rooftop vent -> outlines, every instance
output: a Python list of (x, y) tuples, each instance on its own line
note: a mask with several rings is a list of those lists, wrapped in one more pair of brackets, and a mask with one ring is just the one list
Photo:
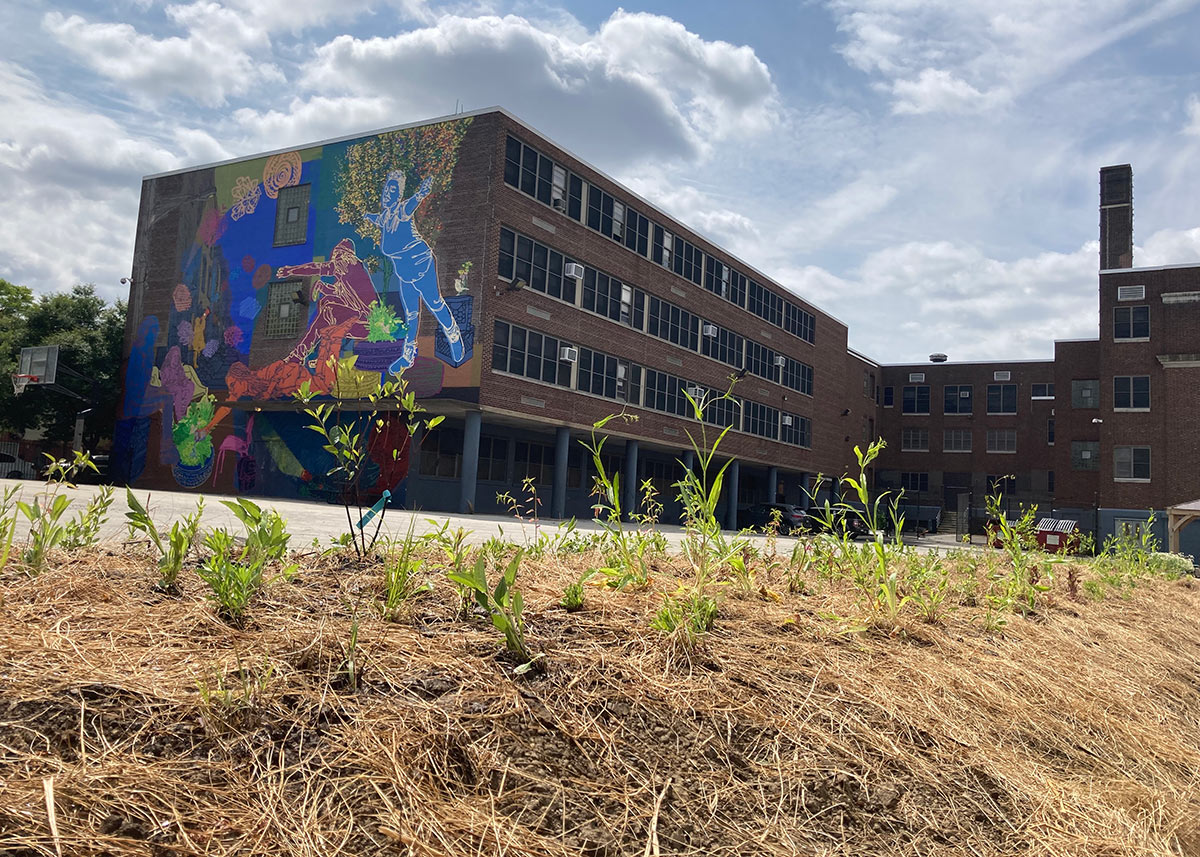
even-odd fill
[(948, 358), (947, 354), (941, 353), (934, 353), (929, 355), (929, 359), (931, 363), (943, 363), (947, 362)]

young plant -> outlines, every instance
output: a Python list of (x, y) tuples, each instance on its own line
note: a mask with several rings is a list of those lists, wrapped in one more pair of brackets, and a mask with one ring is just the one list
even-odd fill
[(568, 584), (565, 589), (560, 604), (566, 612), (577, 612), (584, 607), (585, 594), (584, 585), (589, 577), (594, 574), (596, 570), (588, 570), (580, 578)]
[[(853, 447), (859, 470), (857, 478), (844, 475), (842, 482), (851, 488), (858, 503), (825, 500), (819, 514), (826, 528), (837, 535), (839, 556), (849, 562), (851, 575), (867, 608), (894, 624), (907, 601), (896, 562), (903, 552), (902, 532), (904, 517), (898, 510), (898, 499), (883, 491), (871, 500), (867, 472), (886, 446), (882, 439), (869, 444), (865, 452), (858, 446)], [(848, 523), (852, 519), (858, 520), (874, 537), (872, 542), (860, 550), (853, 540), (852, 530)], [(816, 491), (824, 480), (818, 474)], [(891, 540), (885, 537), (884, 531), (892, 532)]]
[(413, 536), (415, 521), (412, 521), (404, 539), (399, 545), (399, 549), (388, 553), (384, 560), (384, 584), (383, 597), (379, 607), (382, 618), (386, 621), (397, 621), (407, 604), (418, 595), (432, 590), (432, 584), (420, 575), (424, 562), (417, 550), (421, 540)]
[[(63, 519), (71, 503), (70, 499), (60, 491), (65, 487), (73, 487), (72, 480), (83, 470), (99, 471), (89, 454), (75, 451), (71, 460), (55, 458), (49, 455), (45, 456), (49, 461), (46, 471), (46, 489), (29, 503), (18, 500), (17, 507), (30, 523), (29, 539), (22, 557), (24, 563), (35, 574), (43, 571), (49, 552), (62, 544), (69, 534), (68, 525)], [(78, 525), (74, 531), (77, 535), (79, 531)]]
[(597, 571), (608, 578), (608, 585), (618, 589), (630, 586), (638, 590), (649, 585), (650, 570), (646, 552), (651, 543), (625, 528), (624, 519), (631, 516), (622, 506), (621, 480), (619, 473), (607, 471), (603, 450), (609, 439), (607, 435), (597, 435), (613, 420), (636, 422), (636, 416), (622, 412), (606, 416), (593, 424), (590, 441), (581, 441), (581, 445), (590, 453), (596, 473), (592, 493), (597, 498), (593, 507), (597, 514), (596, 519), (603, 529), (609, 549), (606, 553), (605, 562)]
[[(354, 401), (340, 395), (328, 401), (317, 401), (318, 395), (307, 380), (293, 396), (304, 407), (303, 412), (311, 419), (307, 427), (322, 437), (322, 447), (332, 458), (332, 464), (325, 475), (339, 483), (351, 541), (360, 561), (370, 554), (379, 536), (387, 510), (387, 495), (371, 505), (371, 496), (364, 489), (363, 478), (370, 456), (369, 436), (372, 430), (382, 431), (386, 424), (380, 413), (401, 415), (406, 421), (407, 433), (399, 446), (389, 451), (395, 461), (407, 453), (412, 437), (419, 428), (433, 429), (443, 421), (444, 416), (424, 417), (426, 410), (418, 404), (414, 393), (408, 390), (403, 375), (388, 379), (362, 400)], [(330, 365), (337, 373), (343, 365), (331, 356)], [(357, 509), (358, 521), (354, 519), (352, 509)], [(375, 522), (374, 528), (367, 526), (373, 518)]]
[(181, 521), (175, 521), (164, 539), (159, 532), (147, 510), (136, 498), (131, 490), (127, 487), (127, 503), (129, 508), (126, 515), (131, 535), (139, 531), (147, 535), (160, 556), (158, 564), (160, 579), (156, 586), (161, 592), (178, 593), (178, 577), (188, 554), (194, 545), (203, 513), (204, 503), (203, 496), (199, 499), (196, 510)]
[(0, 572), (6, 567), (9, 558), (17, 524), (16, 498), (20, 492), (20, 486), (5, 487), (0, 495)]
[[(1024, 508), (1019, 518), (1010, 521), (1005, 512), (1002, 495), (998, 493), (986, 499), (989, 515), (997, 520), (995, 533), (1011, 563), (1009, 572), (993, 580), (993, 590), (989, 596), (989, 604), (997, 609), (1005, 608), (1013, 609), (1026, 615), (1036, 612), (1038, 596), (1052, 588), (1050, 582), (1042, 583), (1042, 572), (1037, 561), (1036, 518), (1038, 507), (1034, 505)], [(1047, 566), (1047, 581), (1050, 580)]]
[(671, 596), (664, 595), (663, 604), (650, 622), (651, 627), (661, 632), (687, 652), (693, 650), (711, 630), (718, 610), (717, 602), (710, 596), (694, 588), (687, 588)]
[(553, 538), (541, 532), (540, 509), (542, 504), (534, 478), (527, 476), (522, 479), (522, 497), (515, 496), (508, 492), (497, 492), (496, 502), (507, 507), (509, 512), (521, 523), (532, 523), (534, 531), (532, 543), (525, 534), (525, 552), (530, 558), (539, 559), (553, 547)]
[(810, 573), (818, 556), (817, 548), (818, 540), (800, 539), (794, 546), (788, 562), (784, 568), (788, 591), (794, 594), (807, 594), (809, 590), (808, 581)]
[(263, 561), (247, 562), (234, 555), (234, 538), (226, 529), (219, 528), (211, 531), (203, 543), (213, 553), (197, 568), (197, 573), (210, 589), (210, 599), (216, 602), (219, 615), (232, 625), (239, 626), (243, 623), (246, 610), (263, 585)]
[[(448, 520), (443, 520), (439, 529), (423, 536), (423, 540), (441, 551), (448, 580), (451, 573), (466, 574), (471, 549), (467, 542), (469, 532), (460, 526), (451, 532)], [(470, 590), (458, 584), (454, 584), (459, 596), (459, 618), (466, 618), (470, 616), (472, 598)], [(437, 526), (438, 522), (433, 519), (427, 519), (430, 524)]]
[(470, 574), (450, 573), (450, 579), (471, 591), (479, 608), (489, 616), (494, 627), (503, 634), (507, 650), (518, 663), (514, 673), (521, 675), (538, 668), (541, 655), (534, 655), (528, 646), (525, 635), (523, 592), (515, 587), (515, 583), (523, 552), (520, 548), (505, 567), (494, 589), (490, 588), (487, 578), (487, 557), (483, 553), (478, 557)]
[(737, 379), (731, 378), (729, 388), (717, 397), (710, 391), (701, 391), (696, 396), (684, 389), (684, 394), (691, 407), (693, 416), (699, 427), (697, 435), (690, 430), (686, 432), (696, 463), (696, 467), (688, 467), (681, 462), (683, 477), (676, 484), (682, 509), (686, 535), (682, 552), (694, 570), (697, 593), (701, 592), (717, 570), (725, 566), (741, 550), (736, 543), (732, 544), (724, 536), (716, 512), (721, 495), (725, 474), (733, 459), (717, 465), (717, 455), (720, 445), (732, 427), (732, 423), (724, 427), (711, 442), (709, 437), (710, 409), (718, 408), (722, 402), (729, 402), (735, 407), (741, 406), (731, 394)]
[(274, 560), (281, 560), (286, 554), (290, 539), (285, 520), (273, 509), (264, 509), (248, 499), (238, 497), (235, 501), (221, 501), (239, 520), (243, 524), (246, 534), (242, 560), (259, 564)]
[(75, 518), (66, 522), (61, 545), (65, 550), (73, 550), (93, 545), (98, 541), (100, 529), (107, 519), (108, 512), (113, 502), (114, 489), (111, 485), (100, 486), (97, 493), (88, 503), (84, 510)]
[(912, 561), (918, 564), (916, 570), (909, 575), (908, 584), (911, 602), (915, 605), (922, 621), (935, 625), (940, 619), (950, 591), (950, 567), (935, 553), (931, 552), (923, 558), (914, 557)]

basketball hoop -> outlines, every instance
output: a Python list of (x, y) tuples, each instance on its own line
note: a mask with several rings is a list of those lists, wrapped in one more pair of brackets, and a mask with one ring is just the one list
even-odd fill
[(11, 375), (14, 389), (14, 395), (21, 395), (29, 383), (38, 381), (38, 376), (30, 374), (22, 374), (16, 373)]

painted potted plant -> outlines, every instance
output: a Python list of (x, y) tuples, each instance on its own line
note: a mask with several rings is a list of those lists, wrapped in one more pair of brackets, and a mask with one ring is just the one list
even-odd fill
[(177, 483), (186, 488), (198, 487), (208, 479), (213, 466), (214, 450), (208, 428), (215, 412), (215, 396), (206, 395), (190, 403), (184, 417), (172, 427), (172, 435), (180, 460), (172, 467)]
[(387, 371), (394, 361), (402, 355), (406, 337), (408, 333), (406, 325), (397, 315), (393, 307), (379, 299), (370, 304), (367, 320), (368, 334), (366, 340), (358, 340), (354, 346), (354, 352), (357, 356), (355, 367), (360, 370), (373, 371)]

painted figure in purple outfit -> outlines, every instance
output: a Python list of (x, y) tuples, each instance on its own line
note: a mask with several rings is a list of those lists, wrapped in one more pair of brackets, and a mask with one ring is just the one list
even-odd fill
[[(378, 295), (367, 271), (356, 255), (353, 241), (344, 238), (333, 248), (329, 261), (279, 267), (276, 275), (280, 277), (299, 276), (314, 276), (324, 278), (313, 285), (313, 299), (317, 301), (318, 309), (305, 335), (286, 359), (292, 362), (303, 362), (319, 341), (322, 330), (351, 321), (357, 322), (349, 329), (348, 336), (352, 338), (365, 339), (368, 331), (367, 321), (370, 304), (378, 299)], [(327, 283), (323, 279), (331, 279), (333, 283)]]

